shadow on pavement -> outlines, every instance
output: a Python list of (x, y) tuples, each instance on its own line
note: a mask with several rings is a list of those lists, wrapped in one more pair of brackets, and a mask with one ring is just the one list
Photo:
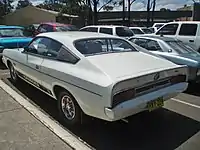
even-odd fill
[(0, 59), (0, 69), (2, 70), (6, 70), (7, 68), (6, 67)]
[(200, 96), (200, 83), (191, 83), (193, 84), (189, 84), (188, 89), (183, 93), (185, 93), (196, 96)]
[[(200, 130), (200, 123), (196, 121), (176, 113), (163, 108), (158, 110), (151, 113), (141, 113), (137, 115), (130, 117), (129, 120), (130, 122), (127, 124), (121, 121), (110, 123), (96, 119), (95, 119), (88, 124), (84, 126), (77, 128), (67, 128), (74, 134), (82, 139), (97, 150), (136, 150), (151, 150), (149, 149), (158, 150), (173, 150), (179, 146), (186, 141)], [(35, 104), (51, 116), (56, 120), (58, 120), (57, 107), (56, 101), (52, 100), (52, 99), (33, 87), (22, 81), (15, 87), (12, 84), (7, 78), (3, 80), (8, 84), (14, 89), (18, 91), (22, 96), (27, 97)]]

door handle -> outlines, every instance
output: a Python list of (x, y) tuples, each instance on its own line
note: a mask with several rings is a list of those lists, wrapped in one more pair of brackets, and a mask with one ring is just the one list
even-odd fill
[(34, 67), (37, 69), (39, 69), (39, 66), (37, 65)]
[(189, 40), (189, 42), (194, 42), (194, 40)]

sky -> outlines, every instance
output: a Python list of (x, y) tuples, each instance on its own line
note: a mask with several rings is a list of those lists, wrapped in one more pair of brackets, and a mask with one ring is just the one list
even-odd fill
[[(184, 6), (185, 4), (190, 5), (194, 2), (191, 0), (157, 0), (156, 9), (156, 10), (160, 10), (162, 8), (167, 8), (172, 10), (176, 10), (176, 9)], [(147, 0), (137, 0), (132, 4), (131, 9), (132, 10), (137, 11), (141, 11), (146, 10), (146, 6)], [(43, 2), (45, 0), (31, 0), (31, 1), (33, 5), (37, 5)], [(122, 10), (122, 8), (121, 7), (118, 7), (114, 8), (114, 11)], [(15, 5), (16, 7), (18, 0), (15, 0), (13, 3), (14, 7)], [(100, 4), (101, 6), (104, 2), (104, 0), (100, 0)], [(199, 0), (195, 0), (197, 1)]]

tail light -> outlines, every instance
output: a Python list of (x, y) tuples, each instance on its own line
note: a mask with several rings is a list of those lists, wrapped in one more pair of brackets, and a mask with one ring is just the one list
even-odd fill
[(113, 96), (113, 107), (117, 105), (118, 105), (118, 104), (131, 99), (135, 97), (135, 89), (131, 89), (124, 91), (120, 92)]
[(186, 82), (186, 75), (177, 75), (179, 76), (174, 76), (170, 78), (170, 82), (173, 84), (179, 83), (182, 82)]

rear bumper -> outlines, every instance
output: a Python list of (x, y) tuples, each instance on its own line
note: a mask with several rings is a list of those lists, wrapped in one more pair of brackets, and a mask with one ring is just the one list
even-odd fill
[(183, 83), (176, 84), (159, 90), (154, 92), (149, 93), (128, 101), (122, 103), (111, 109), (112, 108), (105, 108), (105, 112), (108, 121), (114, 121), (122, 119), (140, 112), (147, 110), (147, 102), (154, 100), (160, 97), (163, 97), (164, 101), (165, 101), (173, 97), (186, 90), (188, 86), (188, 84), (187, 82), (183, 82)]

